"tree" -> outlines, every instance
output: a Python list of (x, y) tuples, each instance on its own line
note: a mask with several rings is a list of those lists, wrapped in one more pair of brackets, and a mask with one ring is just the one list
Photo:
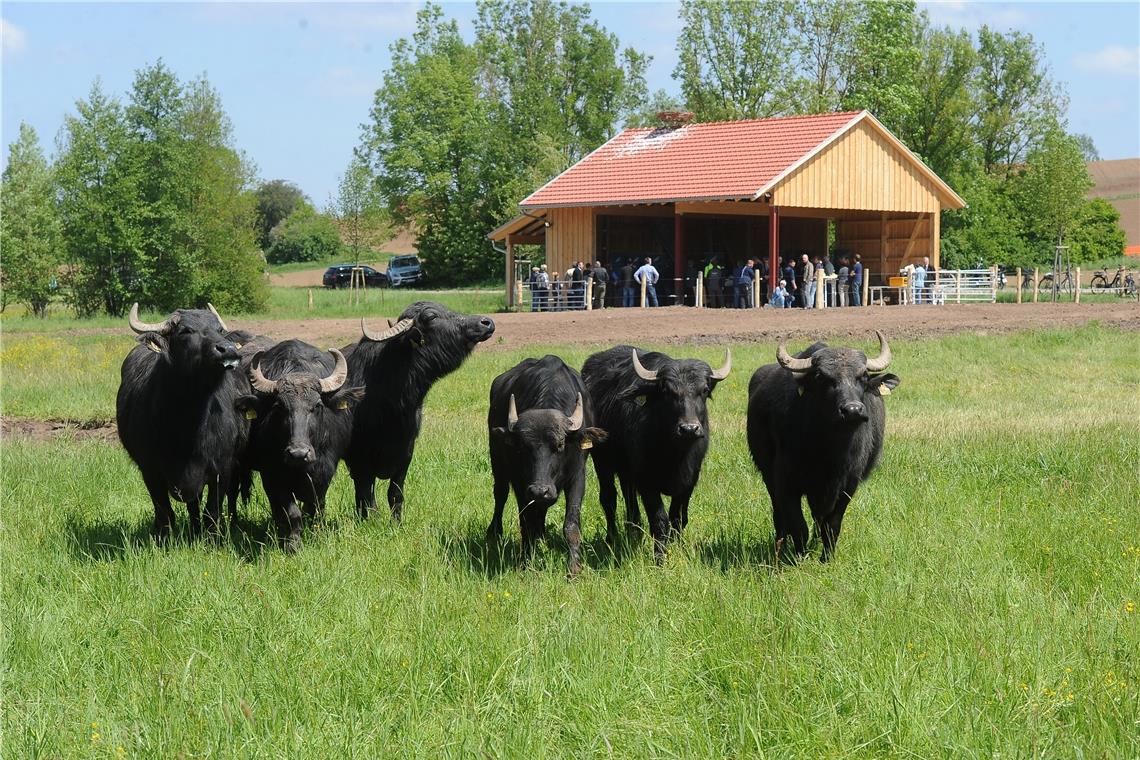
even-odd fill
[(658, 125), (657, 114), (661, 112), (678, 111), (684, 111), (684, 105), (679, 98), (662, 89), (658, 89), (652, 93), (642, 107), (629, 115), (625, 122), (625, 127), (649, 127)]
[(1093, 138), (1089, 135), (1082, 133), (1077, 133), (1072, 135), (1080, 148), (1083, 156), (1086, 162), (1093, 162), (1101, 160)]
[(58, 288), (58, 268), (63, 259), (59, 221), (54, 203), (54, 189), (52, 172), (41, 150), (35, 129), (21, 122), (19, 137), (10, 145), (8, 164), (4, 171), (0, 193), (0, 238), (3, 248), (4, 280), (3, 286), (6, 296), (25, 304), (36, 316), (45, 317), (48, 305)]
[(339, 223), (341, 233), (352, 250), (355, 263), (359, 262), (361, 251), (374, 231), (385, 226), (382, 216), (381, 199), (374, 188), (372, 171), (366, 158), (359, 152), (355, 152), (338, 186), (338, 194), (329, 206)]
[(819, 113), (839, 110), (848, 87), (848, 78), (857, 55), (857, 26), (862, 4), (849, 0), (826, 2), (819, 0), (801, 0), (796, 6), (794, 17), (797, 39), (796, 52), (798, 81), (796, 85), (798, 110), (804, 113)]
[(707, 0), (682, 0), (681, 15), (683, 26), (678, 42), (678, 62), (672, 77), (679, 80), (686, 106), (702, 121), (766, 117), (788, 113), (793, 107), (794, 78), (792, 68), (796, 43), (792, 26), (794, 4), (788, 0), (761, 0), (754, 2)]
[(1043, 62), (1043, 52), (1030, 35), (1015, 31), (1003, 36), (983, 25), (978, 34), (978, 70), (974, 128), (986, 172), (1007, 174), (1025, 161), (1029, 151), (1041, 142), (1046, 134), (1058, 126), (1060, 113), (1064, 112), (1066, 99), (1050, 80)]
[(299, 207), (309, 203), (303, 192), (294, 184), (282, 179), (277, 179), (261, 183), (254, 192), (256, 200), (256, 243), (264, 250), (268, 250), (270, 243), (270, 231)]
[(275, 227), (271, 233), (271, 244), (267, 253), (268, 260), (275, 264), (306, 261), (320, 261), (337, 256), (341, 249), (341, 240), (335, 224), (327, 217), (306, 204), (293, 212)]
[(60, 212), (67, 259), (71, 266), (71, 298), (78, 315), (86, 316), (101, 310), (113, 316), (123, 316), (132, 300), (140, 296), (147, 267), (143, 255), (140, 202), (135, 177), (129, 162), (130, 139), (122, 107), (117, 99), (104, 94), (97, 79), (87, 98), (76, 103), (77, 116), (66, 115), (60, 139), (56, 174), (60, 201)]
[(1000, 178), (977, 173), (964, 178), (957, 189), (968, 205), (964, 209), (943, 212), (941, 264), (948, 269), (962, 269), (1001, 264), (1009, 266), (1030, 266), (1041, 262), (1035, 259), (1026, 243), (1022, 217), (1016, 201), (1009, 195), (1007, 183)]
[(970, 121), (975, 108), (972, 93), (973, 80), (977, 62), (977, 55), (968, 33), (962, 30), (934, 29), (924, 24), (917, 30), (919, 58), (915, 80), (915, 98), (902, 122), (900, 138), (940, 176), (947, 177), (971, 170), (977, 158)]
[(1084, 202), (1084, 197), (1094, 183), (1088, 173), (1080, 146), (1075, 139), (1056, 128), (1048, 133), (1040, 146), (1028, 155), (1028, 165), (1019, 176), (1015, 185), (1020, 207), (1025, 217), (1025, 225), (1030, 243), (1039, 251), (1052, 253), (1053, 246), (1064, 243), (1067, 234), (1072, 227)]
[(1083, 202), (1073, 220), (1069, 233), (1068, 241), (1072, 261), (1077, 264), (1100, 261), (1117, 257), (1121, 255), (1127, 242), (1125, 233), (1120, 224), (1120, 213), (1112, 204), (1100, 197)]

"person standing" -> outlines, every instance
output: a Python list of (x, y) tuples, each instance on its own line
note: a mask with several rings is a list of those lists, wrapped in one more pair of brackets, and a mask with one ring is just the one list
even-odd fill
[(609, 277), (609, 273), (603, 266), (600, 260), (595, 262), (592, 270), (593, 284), (593, 308), (598, 309), (604, 309), (606, 293)]
[(863, 275), (863, 267), (860, 254), (855, 254), (855, 259), (852, 271), (852, 305), (857, 307), (861, 306)]
[(568, 303), (568, 310), (579, 310), (585, 308), (585, 284), (586, 274), (583, 262), (577, 261), (568, 274), (571, 288)]
[[(913, 286), (913, 296), (912, 303), (919, 304), (923, 303), (925, 295), (924, 291), (925, 289), (926, 271), (924, 263), (920, 263), (914, 267), (912, 278)], [(929, 263), (927, 258), (925, 263)]]
[(658, 303), (655, 286), (659, 278), (658, 270), (652, 264), (652, 258), (646, 257), (642, 266), (634, 273), (634, 278), (639, 286), (644, 282), (646, 293), (646, 303), (648, 306), (657, 307)]
[(723, 304), (723, 285), (722, 270), (714, 261), (711, 265), (706, 278), (707, 294), (707, 306), (711, 308), (720, 308)]
[(849, 276), (849, 270), (847, 258), (841, 258), (837, 276), (837, 306), (846, 307), (849, 302), (848, 296)]
[(625, 263), (620, 269), (619, 280), (621, 290), (623, 307), (632, 307), (635, 303), (635, 291), (634, 268), (631, 260)]
[(532, 267), (531, 273), (528, 279), (528, 287), (531, 297), (531, 311), (535, 312), (539, 311), (538, 277), (539, 273), (539, 266)]
[(740, 309), (751, 308), (753, 304), (753, 285), (755, 274), (754, 275), (753, 259), (749, 259), (742, 263), (737, 273), (735, 307)]
[(801, 307), (805, 309), (810, 309), (814, 307), (814, 300), (816, 287), (815, 278), (815, 269), (807, 253), (802, 255), (801, 279), (799, 285), (799, 291), (801, 299)]

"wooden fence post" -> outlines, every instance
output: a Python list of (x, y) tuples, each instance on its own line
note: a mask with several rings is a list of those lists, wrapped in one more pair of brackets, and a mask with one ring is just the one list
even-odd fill
[(961, 287), (962, 277), (965, 270), (958, 270), (956, 280), (956, 303), (960, 305), (961, 303)]
[(641, 280), (640, 297), (640, 305), (642, 309), (647, 307), (646, 299), (647, 301), (647, 286), (648, 274), (645, 274)]
[(870, 307), (869, 298), (869, 271), (865, 266), (863, 271), (862, 294), (862, 303), (864, 307)]
[(698, 308), (703, 308), (704, 304), (703, 293), (703, 271), (698, 271), (697, 273), (694, 294), (694, 305)]
[(996, 265), (990, 267), (990, 276), (991, 302), (996, 302), (997, 286), (997, 270)]
[(1036, 304), (1038, 301), (1039, 283), (1038, 279), (1036, 275), (1037, 271), (1037, 267), (1034, 267), (1033, 284), (1033, 289), (1032, 302)]
[[(516, 291), (515, 306), (516, 310), (521, 310), (523, 303), (523, 281), (520, 279), (516, 281)], [(532, 308), (533, 307), (534, 297), (534, 292), (532, 288), (531, 293)]]
[(754, 278), (752, 286), (753, 288), (753, 296), (754, 308), (761, 308), (760, 295), (761, 291), (760, 284), (760, 273), (758, 269), (754, 269)]
[(591, 277), (586, 280), (584, 294), (585, 303), (584, 306), (585, 310), (591, 311), (593, 307), (593, 301), (592, 297), (593, 291), (593, 278)]
[(1017, 286), (1016, 284), (1016, 304), (1022, 304), (1022, 269), (1019, 265), (1016, 269)]
[(814, 308), (819, 309), (824, 308), (825, 301), (824, 292), (824, 273), (822, 268), (817, 268), (815, 273), (816, 287)]
[(313, 293), (310, 287), (308, 290), (308, 310), (312, 310), (314, 306)]
[(1075, 303), (1079, 304), (1081, 295), (1081, 270), (1078, 266), (1075, 271), (1076, 272), (1074, 285), (1075, 289)]

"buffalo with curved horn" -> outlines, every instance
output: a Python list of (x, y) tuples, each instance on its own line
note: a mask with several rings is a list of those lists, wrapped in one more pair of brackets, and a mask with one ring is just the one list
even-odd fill
[(326, 353), (303, 341), (287, 340), (254, 354), (249, 366), (249, 379), (254, 392), (237, 400), (236, 407), (254, 422), (250, 443), (244, 461), (251, 469), (260, 471), (262, 484), (286, 550), (292, 551), (300, 547), (302, 518), (298, 503), (302, 504), (312, 518), (323, 514), (327, 490), (351, 438), (353, 408), (364, 394), (363, 388), (345, 386), (349, 373), (348, 361), (341, 351), (332, 348)]
[(885, 398), (901, 382), (895, 374), (884, 373), (893, 357), (886, 337), (878, 330), (879, 355), (871, 359), (855, 348), (832, 348), (818, 342), (792, 357), (781, 342), (776, 351), (777, 362), (757, 368), (749, 383), (747, 437), (752, 459), (763, 477), (771, 499), (777, 545), (789, 541), (798, 554), (806, 552), (809, 532), (800, 503), (806, 497), (823, 546), (822, 558), (825, 562), (835, 550), (844, 514), (860, 483), (870, 475), (880, 455), (885, 429)]
[[(629, 528), (640, 529), (639, 496), (644, 504), (658, 562), (662, 561), (670, 534), (679, 534), (688, 523), (688, 508), (710, 442), (707, 403), (716, 385), (728, 376), (732, 366), (731, 351), (727, 349), (724, 364), (714, 371), (705, 361), (689, 359), (678, 360), (657, 352), (644, 352), (629, 346), (619, 346), (590, 356), (583, 365), (582, 376), (596, 411), (596, 424), (608, 432), (609, 439), (595, 448), (593, 458), (599, 481), (600, 496), (607, 523), (607, 538), (611, 543), (617, 540), (615, 476), (620, 484), (626, 508), (626, 521)], [(672, 497), (667, 516), (664, 507), (663, 494)]]

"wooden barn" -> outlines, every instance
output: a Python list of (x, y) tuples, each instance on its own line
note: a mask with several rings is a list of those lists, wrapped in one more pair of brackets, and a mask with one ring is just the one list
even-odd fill
[[(630, 259), (653, 258), (662, 278), (659, 293), (679, 292), (681, 278), (715, 256), (727, 268), (746, 258), (766, 259), (839, 250), (860, 254), (874, 285), (926, 255), (939, 266), (940, 210), (964, 208), (964, 201), (868, 111), (691, 124), (687, 114), (662, 114), (662, 126), (626, 129), (520, 202), (521, 214), (488, 234), (491, 240), (505, 244), (508, 303), (515, 298), (515, 245), (543, 245), (551, 274), (565, 272), (576, 261), (602, 261), (612, 272)], [(829, 225), (835, 241), (828, 247)], [(777, 267), (771, 267), (770, 279), (775, 279)]]

